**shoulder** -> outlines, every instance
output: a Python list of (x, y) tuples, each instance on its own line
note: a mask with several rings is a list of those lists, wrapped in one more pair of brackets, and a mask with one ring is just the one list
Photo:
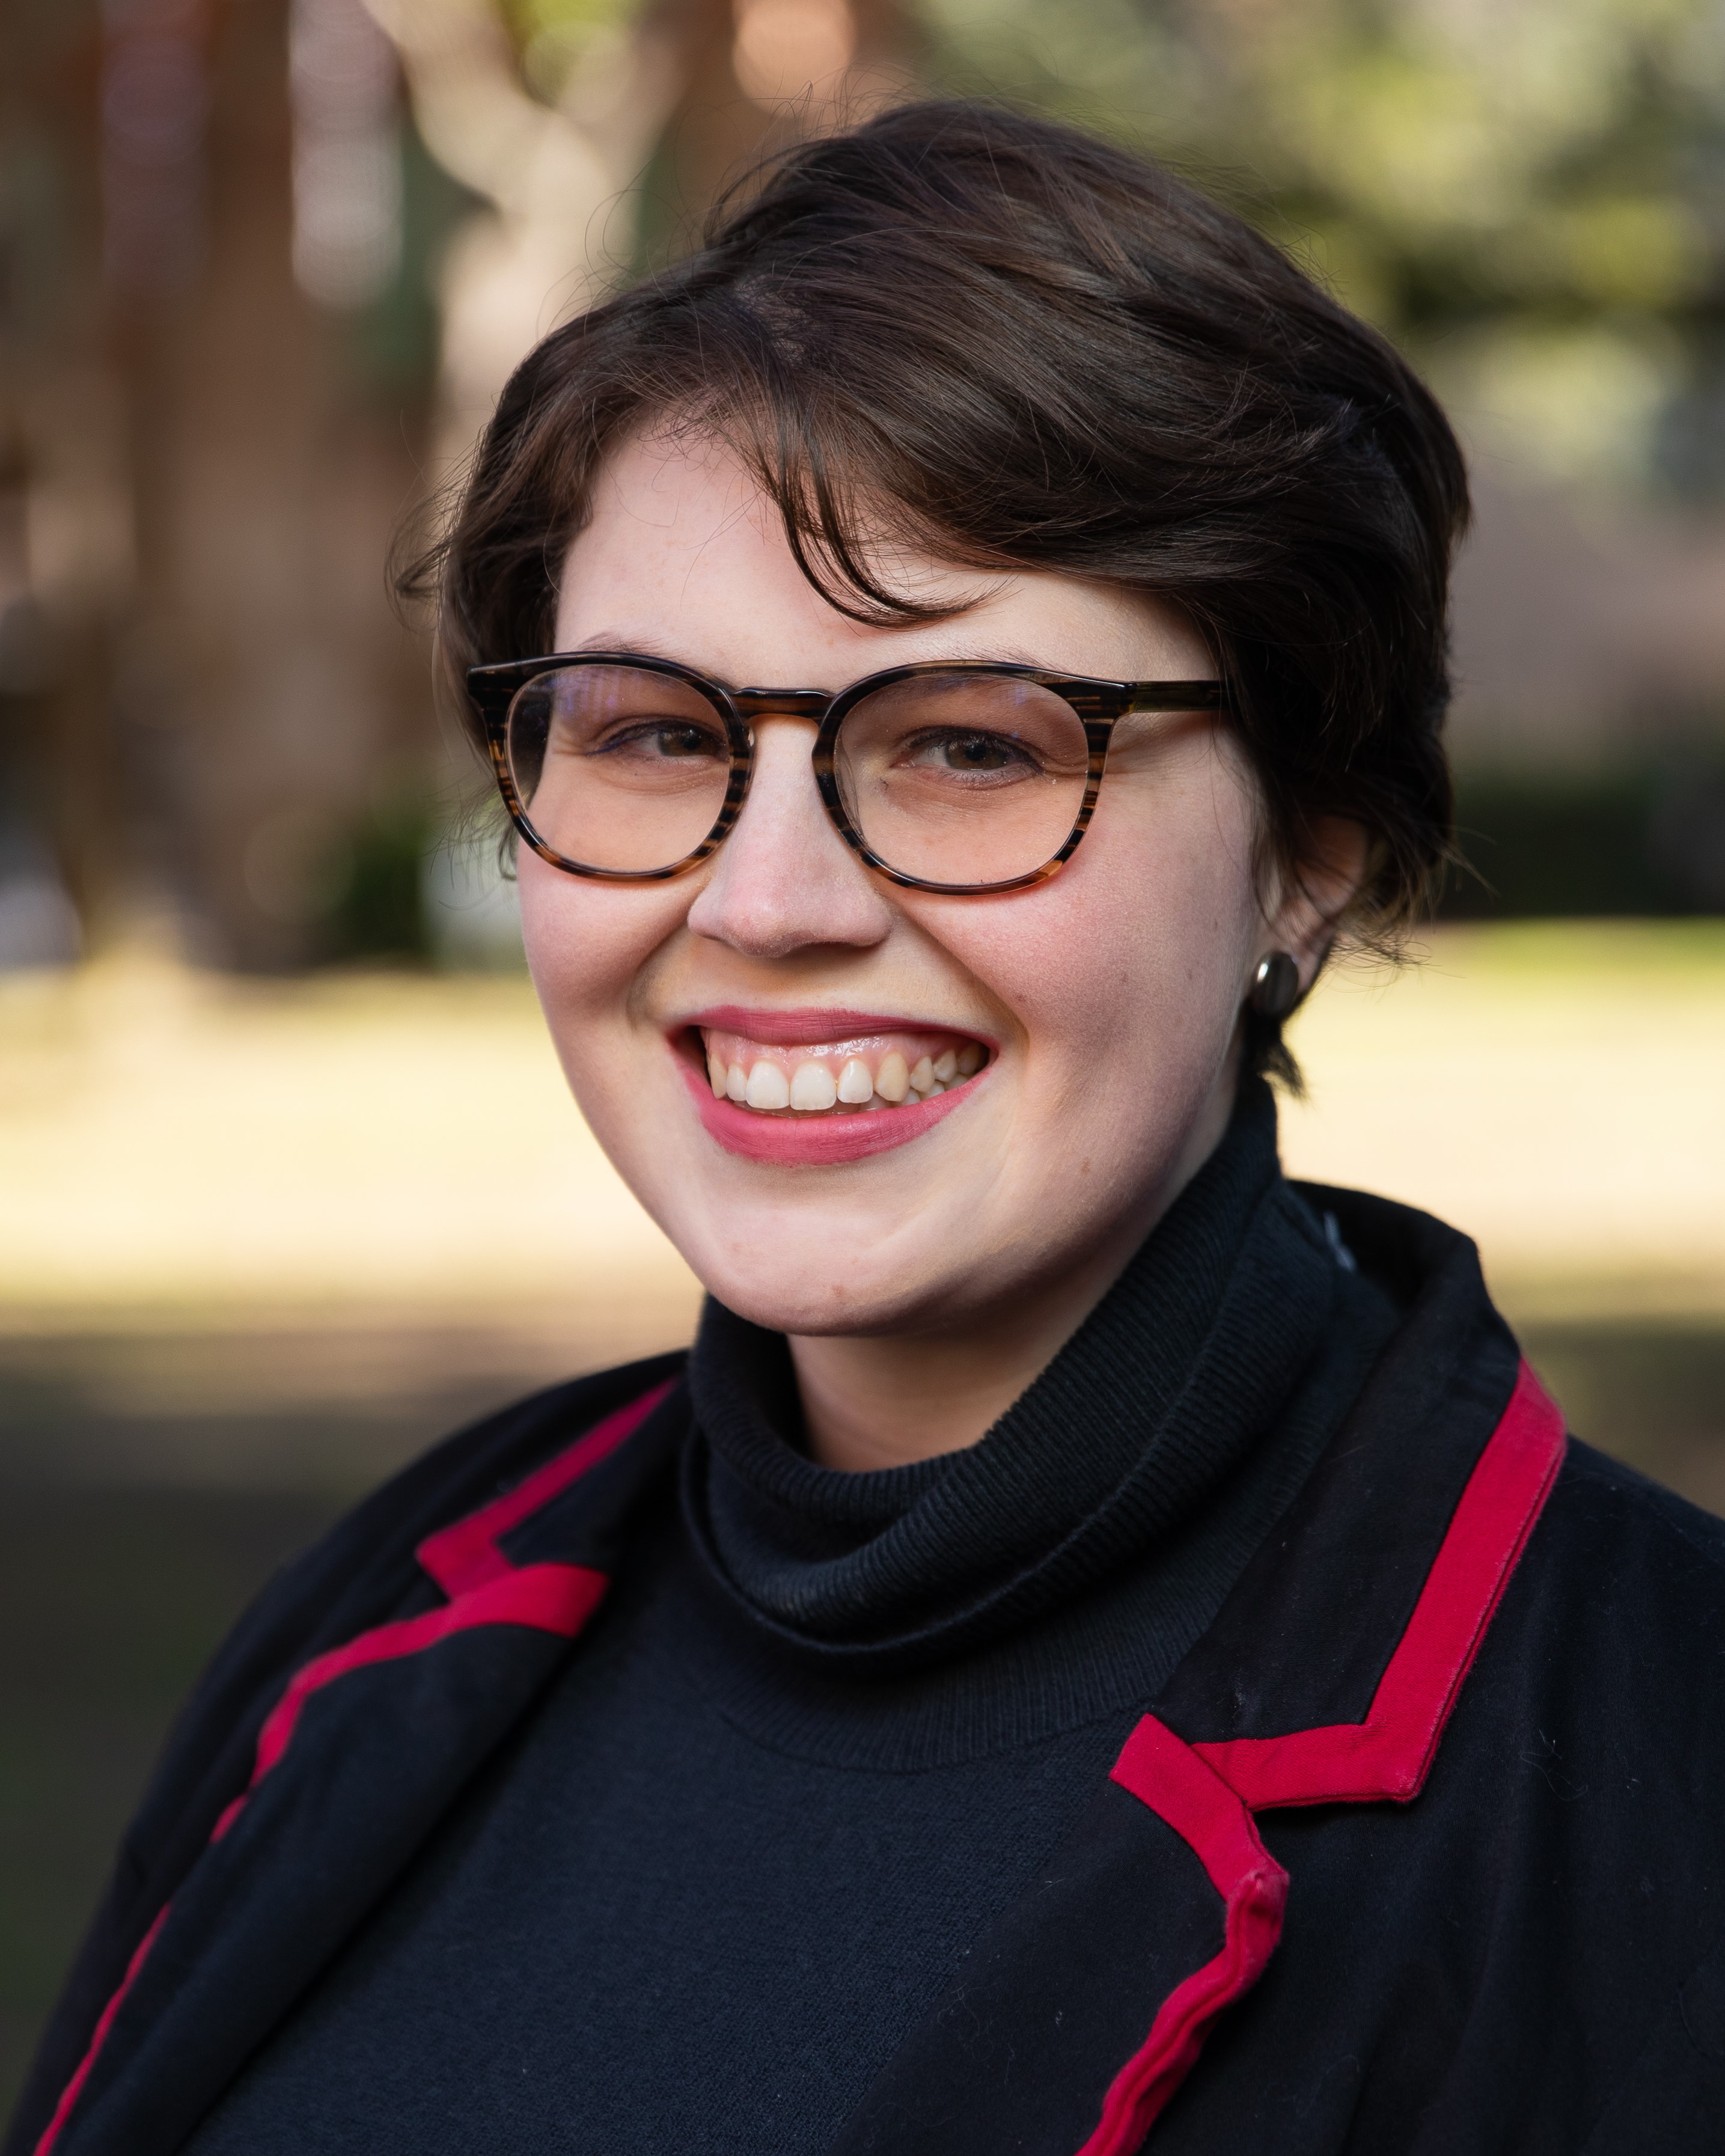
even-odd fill
[(624, 1406), (681, 1375), (688, 1357), (682, 1349), (580, 1377), (529, 1394), (453, 1433), (386, 1481), (342, 1518), (302, 1563), (328, 1557), (349, 1565), (374, 1551), (410, 1556), (424, 1537), (502, 1493), (577, 1437)]
[[(1725, 1522), (1570, 1436), (1558, 1474), (1491, 1629), (1501, 1652), (1508, 1641), (1548, 1679), (1637, 1665), (1647, 1677), (1649, 1701), (1671, 1688), (1712, 1702), (1725, 1670)], [(1368, 1388), (1379, 1419), (1418, 1440), (1400, 1451), (1404, 1475), (1479, 1423), (1482, 1404), (1507, 1394), (1522, 1354), (1517, 1342), (1488, 1299), (1471, 1240), (1435, 1218), (1369, 1194), (1312, 1184), (1291, 1186), (1358, 1269), (1396, 1304), (1401, 1322)]]
[[(1512, 1843), (1542, 1852), (1536, 1871), (1590, 1881), (1584, 1900), (1600, 1900), (1599, 1871), (1640, 1879), (1650, 1866), (1678, 1890), (1683, 1912), (1665, 1912), (1671, 1938), (1708, 1907), (1710, 1933), (1725, 1920), (1725, 1835), (1720, 1831), (1717, 1792), (1725, 1782), (1725, 1523), (1573, 1439), (1543, 1512), (1515, 1568), (1465, 1687), (1438, 1766), (1453, 1795), (1461, 1784), (1485, 1797)], [(1645, 1912), (1620, 1912), (1626, 1933), (1640, 1929)]]
[[(1712, 2146), (1696, 2128), (1706, 2118), (1716, 2131), (1725, 2088), (1725, 1844), (1717, 1793), (1725, 1782), (1725, 1524), (1574, 1440), (1466, 1684), (1424, 1796), (1442, 1892), (1471, 1907), (1467, 1980), (1477, 2023), (1514, 2032), (1526, 2057), (1543, 2063), (1497, 2086), (1502, 2102), (1525, 2104), (1529, 2088), (1575, 2131), (1562, 2145), (1604, 2152)], [(1485, 2086), (1476, 2060), (1455, 2078), (1458, 2090)], [(1420, 2147), (1453, 2145), (1433, 2124)], [(1527, 2121), (1527, 2145), (1553, 2146)]]
[(188, 1804), (201, 1812), (195, 1794), (211, 1776), (223, 1789), (249, 1755), (216, 1763), (237, 1741), (243, 1752), (286, 1678), (305, 1661), (381, 1622), (441, 1599), (414, 1558), (424, 1540), (499, 1496), (617, 1409), (680, 1374), (685, 1358), (680, 1352), (624, 1365), (539, 1391), (455, 1432), (378, 1487), (269, 1582), (220, 1646), (187, 1704), (134, 1826), (133, 1837), (147, 1845), (158, 1822), (183, 1818)]
[(1571, 1437), (1563, 1466), (1517, 1573), (1514, 1595), (1505, 1612), (1567, 1661), (1602, 1675), (1606, 1667), (1639, 1671), (1649, 1700), (1699, 1690), (1715, 1707), (1725, 1700), (1725, 1522), (1644, 1476)]
[(1725, 1519), (1701, 1509), (1653, 1480), (1571, 1436), (1563, 1471), (1552, 1495), (1559, 1534), (1565, 1537), (1603, 1537), (1615, 1545), (1640, 1547), (1660, 1551), (1683, 1569), (1696, 1564), (1709, 1573), (1725, 1573)]
[(619, 1408), (680, 1375), (686, 1357), (681, 1351), (594, 1373), (530, 1394), (454, 1433), (381, 1485), (273, 1580), (229, 1640), (229, 1649), (241, 1643), (250, 1629), (295, 1624), (326, 1630), (332, 1602), (355, 1599), (354, 1617), (367, 1621), (361, 1603), (389, 1602), (404, 1578), (414, 1578), (414, 1553), (426, 1537), (511, 1488), (550, 1457)]

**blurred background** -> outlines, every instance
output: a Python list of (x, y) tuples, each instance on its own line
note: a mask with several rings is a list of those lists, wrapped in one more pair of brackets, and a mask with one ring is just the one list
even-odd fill
[(1291, 1167), (1429, 1205), (1479, 1236), (1494, 1286), (1579, 1432), (1725, 1511), (1725, 13), (1708, 0), (8, 0), (0, 16), (0, 2107), (3, 2107), (169, 1714), (213, 1641), (270, 1568), (382, 1474), (465, 1417), (542, 1382), (686, 1337), (695, 1284), (609, 1172), (566, 1100), (521, 969), (518, 927), (470, 762), (432, 706), (426, 641), (389, 603), (391, 535), (424, 529), (521, 352), (591, 296), (684, 245), (716, 189), (758, 152), (931, 88), (1024, 99), (1155, 151), (1240, 208), (1405, 347), (1446, 398), (1470, 449), (1479, 515), (1458, 584), (1455, 735), (1468, 859), (1416, 968), (1342, 972), (1297, 1022), (1311, 1092), (1285, 1118)]

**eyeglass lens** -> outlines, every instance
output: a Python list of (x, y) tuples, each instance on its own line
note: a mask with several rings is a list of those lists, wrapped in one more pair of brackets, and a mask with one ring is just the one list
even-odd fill
[(558, 669), (536, 676), (518, 692), (510, 708), (506, 741), (510, 773), (523, 808), (542, 839), (570, 861), (603, 872), (643, 872), (670, 867), (694, 853), (712, 829), (726, 801), (732, 748), (721, 716), (703, 694), (675, 677), (626, 666), (595, 665)]
[[(1082, 805), (1088, 766), (1088, 742), (1079, 716), (1055, 691), (1014, 677), (957, 671), (912, 676), (870, 693), (845, 713), (834, 748), (834, 773), (848, 818), (872, 854), (896, 872), (937, 886), (1006, 883), (1044, 866), (1065, 843)], [(673, 867), (697, 850), (721, 817), (730, 778), (731, 747), (721, 715), (699, 690), (672, 676), (626, 666), (598, 664), (548, 670), (523, 687), (511, 704), (506, 737), (509, 767), (521, 803), (539, 835), (567, 860), (603, 872), (642, 872)]]

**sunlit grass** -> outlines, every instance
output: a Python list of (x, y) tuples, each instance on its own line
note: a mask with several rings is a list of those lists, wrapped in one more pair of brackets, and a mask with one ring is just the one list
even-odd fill
[(1396, 977), (1343, 971), (1297, 1020), (1292, 1037), (1309, 1075), (1310, 1098), (1285, 1113), (1285, 1151), (1292, 1173), (1373, 1188), (1428, 1208), (1476, 1236), (1505, 1298), (1526, 1312), (1719, 1312), (1725, 1309), (1725, 923), (1536, 923), (1451, 930), (1433, 939), (1425, 959)]

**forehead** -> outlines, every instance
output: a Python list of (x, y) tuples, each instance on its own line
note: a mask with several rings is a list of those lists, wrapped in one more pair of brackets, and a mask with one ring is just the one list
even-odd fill
[(941, 620), (870, 624), (850, 620), (819, 593), (799, 569), (777, 510), (732, 450), (710, 435), (634, 435), (607, 458), (595, 479), (589, 519), (563, 559), (557, 624), (557, 649), (641, 649), (680, 660), (732, 681), (837, 688), (869, 671), (927, 659), (992, 658), (1117, 679), (1207, 675), (1214, 670), (1203, 642), (1174, 610), (1097, 582), (1041, 571), (987, 573), (887, 542), (877, 548), (875, 566), (893, 590), (951, 611)]

